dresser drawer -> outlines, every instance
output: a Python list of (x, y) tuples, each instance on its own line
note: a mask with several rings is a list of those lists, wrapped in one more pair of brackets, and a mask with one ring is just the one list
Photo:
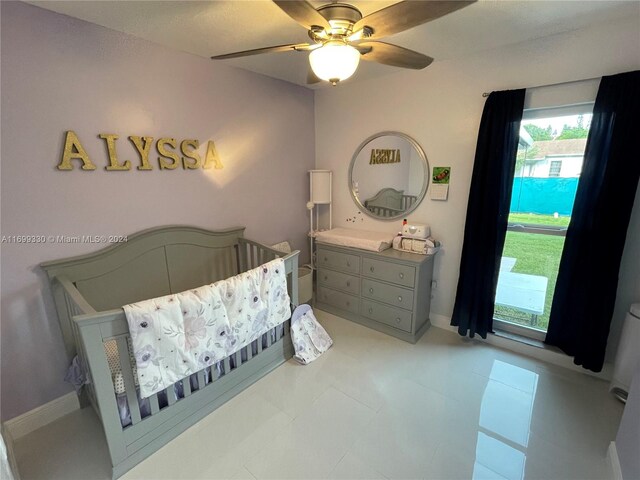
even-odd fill
[(318, 301), (328, 304), (353, 313), (358, 315), (359, 309), (359, 299), (357, 297), (328, 288), (319, 285), (317, 289), (317, 297)]
[(360, 294), (360, 278), (358, 277), (322, 268), (318, 270), (317, 277), (318, 283), (323, 284), (329, 287), (355, 295)]
[(319, 266), (350, 273), (358, 274), (360, 270), (360, 256), (337, 252), (321, 249), (319, 249), (317, 255), (317, 263)]
[(405, 288), (397, 287), (364, 278), (362, 279), (362, 296), (371, 299), (406, 309), (412, 310), (413, 304), (414, 292)]
[(373, 278), (401, 285), (409, 287), (413, 287), (415, 282), (415, 267), (397, 264), (376, 260), (369, 258), (363, 258), (363, 264), (362, 275)]
[(376, 321), (407, 332), (411, 332), (411, 326), (412, 314), (408, 311), (388, 306), (375, 302), (363, 299), (361, 302), (361, 315)]

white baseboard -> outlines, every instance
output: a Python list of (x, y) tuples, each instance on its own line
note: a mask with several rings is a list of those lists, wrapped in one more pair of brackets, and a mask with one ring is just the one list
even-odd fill
[(71, 392), (54, 400), (38, 407), (17, 417), (12, 418), (4, 423), (5, 429), (14, 440), (30, 433), (80, 408), (78, 397), (75, 392)]
[[(477, 335), (474, 339), (508, 350), (531, 357), (578, 372), (590, 375), (608, 381), (612, 379), (612, 364), (605, 363), (602, 372), (593, 372), (574, 364), (572, 358), (565, 354), (550, 348), (544, 348), (531, 345), (511, 339), (491, 334), (489, 334), (485, 340)], [(457, 327), (450, 326), (451, 318), (444, 315), (436, 314), (431, 313), (430, 316), (431, 324), (436, 327), (455, 332), (457, 333)]]
[(617, 452), (616, 446), (614, 441), (611, 441), (607, 453), (607, 458), (612, 474), (612, 480), (623, 480), (621, 468)]

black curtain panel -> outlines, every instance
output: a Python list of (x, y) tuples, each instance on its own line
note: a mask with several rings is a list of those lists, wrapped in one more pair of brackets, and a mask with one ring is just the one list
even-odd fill
[(492, 329), (495, 295), (501, 256), (505, 240), (519, 137), (520, 125), (523, 113), (525, 89), (492, 92), (486, 100), (479, 130), (466, 218), (463, 246), (455, 304), (451, 324), (458, 327), (460, 335), (473, 337), (477, 334), (484, 338)]
[(593, 116), (585, 150), (584, 160), (571, 219), (563, 249), (545, 343), (557, 346), (573, 357), (576, 364), (597, 372), (602, 369), (618, 283), (618, 274), (630, 216), (640, 176), (640, 157), (637, 140), (638, 136), (640, 107), (640, 70), (602, 78), (594, 107)]

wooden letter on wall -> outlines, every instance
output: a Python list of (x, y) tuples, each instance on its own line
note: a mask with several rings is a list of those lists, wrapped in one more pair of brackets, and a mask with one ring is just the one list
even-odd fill
[[(176, 169), (180, 163), (180, 159), (178, 155), (174, 152), (168, 151), (165, 146), (168, 145), (175, 149), (176, 147), (176, 140), (172, 138), (160, 138), (157, 142), (156, 146), (159, 154), (162, 156), (158, 158), (160, 169)], [(172, 159), (174, 162), (168, 162), (167, 159)]]
[(73, 166), (71, 162), (72, 159), (78, 159), (83, 162), (82, 169), (85, 170), (95, 170), (96, 166), (91, 161), (89, 157), (74, 131), (67, 131), (65, 141), (62, 158), (61, 161), (57, 167), (60, 170), (73, 170)]
[[(176, 140), (175, 138), (165, 137), (158, 139), (155, 144), (158, 155), (159, 169), (175, 170), (181, 165), (185, 170), (206, 169), (222, 169), (223, 165), (219, 156), (213, 139), (208, 141), (205, 158), (198, 150), (201, 146), (199, 140), (193, 139)], [(92, 162), (74, 131), (67, 131), (62, 157), (56, 168), (60, 170), (74, 170), (72, 160), (77, 159), (81, 161), (83, 170), (96, 170), (96, 166)], [(105, 142), (109, 161), (104, 169), (108, 171), (131, 171), (132, 161), (126, 160), (120, 164), (117, 153), (117, 146), (118, 134), (102, 133), (97, 136)], [(155, 137), (130, 135), (128, 138), (134, 146), (139, 156), (139, 163), (137, 170), (145, 171), (154, 170), (150, 161), (150, 155)]]
[(152, 170), (152, 166), (149, 162), (149, 155), (153, 141), (153, 137), (149, 137), (129, 136), (129, 140), (133, 143), (139, 154), (140, 158), (140, 165), (136, 168), (139, 170)]
[[(182, 159), (184, 169), (197, 169), (201, 167), (202, 163), (201, 158), (198, 152), (196, 151), (199, 147), (199, 141), (192, 139), (186, 139), (181, 142), (181, 150), (184, 156)], [(187, 147), (192, 147), (194, 150), (187, 150)], [(187, 158), (192, 159), (193, 162), (187, 160)]]
[(99, 137), (106, 141), (107, 150), (109, 158), (110, 164), (105, 167), (105, 170), (110, 171), (123, 171), (130, 170), (131, 166), (131, 162), (127, 159), (122, 165), (118, 163), (115, 141), (120, 137), (115, 134), (99, 134)]
[(214, 141), (210, 140), (208, 142), (206, 155), (205, 159), (205, 163), (203, 167), (204, 169), (208, 169), (212, 167), (216, 169), (222, 169), (223, 165), (218, 155), (215, 145)]

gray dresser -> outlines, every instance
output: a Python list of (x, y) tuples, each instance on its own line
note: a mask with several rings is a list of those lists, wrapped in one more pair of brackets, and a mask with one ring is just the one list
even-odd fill
[(433, 256), (420, 255), (389, 249), (382, 252), (374, 252), (352, 248), (317, 243), (317, 282), (315, 307), (410, 342), (414, 344), (430, 326), (429, 317), (433, 268)]

